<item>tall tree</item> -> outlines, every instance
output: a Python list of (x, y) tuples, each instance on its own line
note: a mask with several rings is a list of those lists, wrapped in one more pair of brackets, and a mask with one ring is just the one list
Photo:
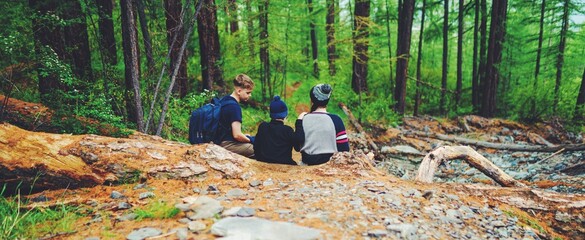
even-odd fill
[(485, 117), (494, 117), (496, 112), (496, 103), (497, 89), (500, 73), (497, 67), (501, 61), (503, 47), (503, 42), (505, 38), (506, 30), (507, 6), (508, 0), (502, 0), (498, 1), (493, 1), (492, 10), (489, 41), (488, 46), (488, 54), (486, 64), (486, 73), (485, 82), (483, 86), (484, 93), (482, 97), (482, 104), (480, 114)]
[(307, 4), (309, 15), (310, 35), (312, 51), (313, 74), (316, 78), (319, 78), (318, 55), (318, 46), (316, 33), (315, 28), (315, 24), (313, 14), (313, 1), (311, 0), (307, 0)]
[(421, 67), (423, 54), (422, 50), (423, 44), (423, 38), (425, 18), (426, 4), (426, 0), (423, 0), (422, 6), (421, 9), (421, 25), (419, 34), (418, 47), (418, 53), (416, 69), (416, 81), (417, 79), (416, 88), (415, 100), (414, 111), (414, 116), (418, 116), (419, 112), (419, 109), (421, 101), (421, 80), (422, 82), (421, 75)]
[[(183, 26), (181, 22), (181, 9), (183, 9), (181, 0), (164, 0), (165, 13), (166, 17), (167, 41), (170, 49), (170, 66), (175, 66), (181, 49), (181, 44), (184, 40), (185, 34)], [(174, 88), (174, 92), (178, 93), (181, 98), (185, 96), (188, 92), (188, 81), (187, 74), (186, 57), (182, 57), (179, 65), (179, 69), (175, 79), (177, 83)], [(185, 52), (182, 56), (186, 56)]]
[(399, 11), (398, 26), (397, 47), (396, 84), (394, 94), (394, 99), (396, 103), (394, 110), (403, 115), (405, 110), (406, 82), (408, 71), (408, 63), (410, 56), (410, 47), (413, 16), (415, 0), (403, 0), (400, 5)]
[(126, 87), (125, 94), (128, 117), (129, 121), (134, 122), (140, 132), (144, 132), (144, 120), (141, 97), (140, 90), (140, 69), (138, 39), (138, 34), (136, 28), (136, 20), (135, 7), (132, 0), (121, 0), (120, 3), (121, 9), (122, 31), (123, 48), (125, 68), (125, 82)]
[(202, 0), (203, 2), (200, 10), (200, 14), (197, 15), (197, 26), (199, 38), (200, 54), (200, 59), (203, 82), (203, 89), (214, 90), (213, 86), (215, 82), (224, 92), (225, 87), (222, 70), (220, 67), (221, 60), (219, 39), (217, 21), (217, 7), (214, 0)]
[(329, 76), (335, 76), (336, 72), (335, 60), (337, 56), (336, 55), (335, 30), (336, 4), (336, 0), (326, 0), (327, 10), (326, 20), (327, 48), (329, 67)]
[(369, 41), (369, 26), (370, 4), (370, 0), (356, 0), (355, 3), (354, 24), (353, 51), (353, 59), (352, 64), (353, 68), (352, 75), (352, 88), (354, 92), (359, 93), (363, 91), (368, 91), (367, 81), (368, 69), (368, 61), (369, 57), (368, 53)]
[(568, 29), (569, 21), (569, 10), (570, 0), (564, 0), (563, 9), (560, 37), (557, 56), (556, 67), (556, 76), (554, 100), (553, 111), (556, 112), (559, 100), (559, 92), (561, 84), (563, 66), (564, 64), (564, 59), (566, 43)]
[(98, 10), (99, 20), (98, 19), (99, 31), (100, 48), (107, 64), (113, 65), (117, 65), (117, 54), (116, 43), (114, 35), (114, 26), (112, 17), (113, 5), (113, 0), (97, 0), (96, 2)]
[(239, 29), (238, 22), (238, 17), (237, 4), (236, 0), (228, 0), (228, 12), (227, 12), (229, 20), (230, 32), (232, 34), (236, 33)]
[(583, 73), (583, 74), (579, 91), (576, 103), (575, 111), (573, 117), (574, 120), (580, 121), (584, 121), (585, 119), (585, 67)]
[[(386, 12), (385, 16), (386, 18), (386, 22), (387, 40), (389, 56), (391, 59), (392, 55), (391, 46), (392, 46), (391, 41), (390, 21), (390, 5), (388, 0), (386, 0), (385, 4), (386, 8)], [(394, 86), (393, 71), (393, 67), (392, 60), (389, 60), (389, 70), (390, 86)]]
[(449, 15), (449, 0), (443, 0), (444, 2), (443, 28), (443, 47), (442, 52), (443, 50), (442, 61), (442, 72), (441, 89), (440, 106), (440, 110), (441, 114), (446, 115), (446, 92), (447, 88), (448, 66), (448, 56), (449, 48), (448, 50)]
[(480, 10), (481, 14), (480, 29), (480, 41), (479, 55), (478, 78), (479, 81), (478, 86), (478, 90), (475, 96), (478, 98), (477, 105), (473, 107), (479, 111), (477, 112), (481, 111), (481, 107), (483, 96), (483, 91), (486, 73), (487, 48), (487, 41), (488, 37), (487, 28), (487, 19), (488, 15), (487, 10), (487, 4), (486, 0), (480, 0)]
[(476, 106), (479, 106), (478, 101), (479, 103), (479, 92), (478, 94), (479, 89), (478, 64), (478, 37), (479, 27), (480, 11), (480, 7), (479, 0), (474, 0), (474, 15), (475, 13), (474, 20), (473, 42), (472, 77), (472, 106), (474, 107), (474, 111), (477, 111)]
[(463, 33), (464, 25), (464, 0), (459, 0), (458, 28), (457, 51), (457, 84), (456, 82), (455, 108), (456, 110), (460, 103), (462, 87), (462, 70), (463, 48), (463, 43), (464, 31)]
[(266, 99), (266, 92), (267, 86), (270, 82), (270, 66), (269, 51), (268, 18), (268, 14), (269, 0), (259, 0), (259, 19), (260, 37), (259, 35), (261, 69), (261, 77), (262, 93), (263, 101), (267, 100)]
[[(52, 0), (45, 1), (39, 0), (29, 0), (29, 6), (38, 15), (32, 18), (32, 24), (35, 41), (35, 51), (38, 57), (48, 56), (52, 56), (53, 51), (61, 61), (65, 59), (65, 45), (63, 39), (64, 38), (62, 29), (57, 25), (46, 20), (57, 11), (58, 5), (56, 1)], [(38, 68), (45, 70), (42, 72), (38, 70), (39, 90), (41, 101), (46, 105), (53, 106), (51, 94), (57, 91), (68, 91), (65, 85), (60, 81), (59, 73), (54, 71), (47, 71), (51, 68), (47, 67), (46, 61), (38, 61)]]
[(82, 11), (80, 2), (77, 0), (69, 0), (64, 4), (62, 4), (63, 10), (63, 17), (65, 21), (70, 22), (64, 26), (64, 33), (66, 48), (66, 53), (72, 66), (73, 72), (78, 78), (88, 81), (93, 81), (91, 65), (91, 58), (85, 14)]
[(143, 42), (145, 49), (145, 54), (147, 59), (147, 63), (148, 71), (149, 73), (154, 70), (154, 62), (152, 46), (152, 42), (148, 28), (148, 20), (145, 13), (144, 0), (135, 0), (135, 2), (137, 6), (138, 14), (141, 30), (143, 38)]
[(543, 39), (544, 27), (544, 23), (546, 7), (546, 0), (542, 0), (541, 5), (540, 17), (539, 22), (539, 30), (538, 45), (536, 57), (535, 71), (534, 74), (534, 87), (536, 91), (536, 89), (538, 85), (538, 76), (540, 72), (540, 65), (542, 49)]
[(255, 41), (254, 37), (255, 33), (253, 18), (254, 14), (252, 8), (251, 0), (243, 0), (245, 1), (245, 5), (247, 17), (246, 24), (247, 22), (247, 34), (248, 40), (247, 38), (249, 52), (250, 56), (250, 59), (254, 59), (255, 55)]

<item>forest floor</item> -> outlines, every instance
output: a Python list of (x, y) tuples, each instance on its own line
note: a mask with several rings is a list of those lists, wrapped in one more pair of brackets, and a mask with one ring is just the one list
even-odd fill
[[(26, 196), (39, 208), (55, 206), (60, 202), (75, 206), (82, 215), (75, 222), (74, 230), (69, 232), (53, 232), (42, 237), (49, 239), (213, 239), (219, 236), (230, 236), (234, 239), (261, 237), (265, 239), (312, 239), (316, 236), (327, 239), (551, 239), (556, 237), (567, 239), (585, 239), (585, 210), (574, 212), (568, 217), (563, 211), (541, 212), (518, 208), (495, 200), (486, 195), (474, 195), (463, 188), (464, 184), (493, 186), (497, 184), (459, 161), (440, 168), (435, 179), (441, 183), (423, 184), (412, 181), (421, 158), (439, 145), (457, 145), (452, 142), (409, 135), (409, 130), (454, 135), (477, 140), (501, 143), (533, 145), (583, 143), (583, 133), (577, 134), (567, 132), (558, 121), (528, 125), (502, 120), (468, 116), (463, 128), (460, 120), (444, 120), (428, 117), (405, 117), (402, 125), (395, 128), (372, 127), (370, 134), (381, 149), (374, 161), (376, 168), (372, 168), (366, 156), (359, 162), (348, 159), (315, 167), (272, 165), (249, 160), (247, 168), (254, 174), (237, 178), (229, 178), (212, 169), (203, 177), (177, 180), (163, 177), (146, 177), (135, 183), (98, 185), (93, 187), (47, 190)], [(477, 150), (513, 177), (526, 183), (532, 188), (542, 188), (570, 194), (584, 200), (585, 179), (583, 170), (569, 171), (567, 175), (563, 170), (585, 162), (585, 154), (581, 152), (522, 152), (477, 148)], [(0, 153), (0, 160), (13, 159), (44, 159), (53, 151), (58, 155), (68, 156), (64, 149), (72, 149), (83, 145), (83, 139), (97, 138), (97, 136), (33, 133), (4, 125), (0, 135), (0, 145), (9, 145), (14, 151)], [(29, 116), (38, 116), (34, 122), (14, 124), (29, 130), (37, 130), (45, 123), (42, 116), (48, 116), (46, 107), (11, 99), (4, 116), (10, 123), (16, 113)], [(140, 150), (122, 149), (126, 155), (116, 155), (110, 149), (100, 153), (108, 156), (110, 162), (128, 162), (128, 153), (150, 168), (161, 164), (159, 155)], [(170, 154), (164, 161), (165, 166), (180, 163), (180, 149), (188, 148), (192, 151), (209, 152), (209, 145), (192, 146), (151, 138), (142, 145), (165, 143)], [(353, 151), (370, 153), (364, 136), (348, 126)], [(180, 208), (180, 214), (160, 218), (160, 210), (169, 211), (168, 206)], [(257, 221), (254, 226), (230, 225), (229, 220)], [(205, 165), (207, 160), (200, 155), (192, 161)], [(504, 193), (508, 189), (495, 187), (492, 194)], [(106, 141), (122, 144), (129, 139), (111, 139)], [(19, 146), (29, 145), (27, 152), (19, 152)], [(55, 149), (42, 149), (43, 144), (53, 145)], [(200, 214), (215, 209), (208, 217)]]

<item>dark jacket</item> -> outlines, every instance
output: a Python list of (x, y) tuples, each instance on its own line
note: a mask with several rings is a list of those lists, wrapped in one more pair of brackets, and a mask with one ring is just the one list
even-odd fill
[(263, 122), (259, 125), (256, 137), (255, 136), (254, 150), (256, 159), (263, 162), (281, 164), (298, 165), (292, 158), (292, 151), (293, 146), (297, 152), (300, 148), (300, 141), (298, 137), (290, 126), (285, 125), (282, 121), (273, 120), (269, 123)]

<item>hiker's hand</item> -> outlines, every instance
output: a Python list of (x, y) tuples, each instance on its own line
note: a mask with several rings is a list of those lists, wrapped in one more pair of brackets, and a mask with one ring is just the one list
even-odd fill
[(253, 136), (246, 135), (246, 136), (250, 141), (250, 143), (254, 144), (255, 140), (255, 137)]
[(299, 114), (298, 119), (301, 120), (302, 120), (307, 113), (308, 112), (301, 112), (303, 113)]

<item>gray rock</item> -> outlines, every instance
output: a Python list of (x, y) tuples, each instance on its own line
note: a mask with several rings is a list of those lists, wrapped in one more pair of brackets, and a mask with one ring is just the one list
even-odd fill
[(255, 209), (253, 208), (243, 207), (238, 211), (236, 215), (240, 217), (251, 217), (255, 215)]
[(125, 198), (125, 196), (121, 193), (117, 191), (112, 191), (111, 195), (110, 193), (110, 198), (114, 199), (118, 199)]
[(141, 240), (146, 238), (151, 237), (157, 236), (162, 234), (162, 232), (160, 229), (147, 227), (148, 228), (143, 228), (136, 230), (132, 231), (126, 238), (129, 240)]
[(182, 228), (175, 228), (170, 231), (171, 232), (175, 232), (177, 239), (182, 240), (187, 240), (188, 238), (188, 229), (186, 228), (180, 227)]
[(490, 224), (493, 225), (495, 227), (505, 227), (506, 225), (503, 221), (497, 220), (498, 221), (494, 221)]
[(156, 195), (152, 192), (143, 192), (145, 193), (140, 193), (139, 195), (139, 199), (142, 200), (142, 199), (151, 198), (155, 196)]
[(206, 229), (206, 224), (204, 222), (198, 221), (192, 221), (187, 224), (188, 226), (189, 231), (194, 232), (199, 232)]
[(130, 209), (131, 207), (131, 205), (129, 203), (125, 202), (120, 202), (117, 207), (118, 210)]
[(187, 218), (182, 218), (177, 221), (184, 224), (189, 224), (187, 223), (191, 222), (191, 220)]
[(146, 183), (140, 183), (133, 187), (133, 190), (136, 190), (145, 188), (147, 185)]
[(236, 216), (238, 212), (239, 211), (241, 211), (239, 210), (243, 208), (241, 207), (233, 207), (231, 208), (226, 210), (222, 212), (221, 216), (225, 217), (230, 216)]
[(191, 210), (190, 205), (191, 204), (181, 203), (177, 203), (179, 204), (175, 204), (175, 207), (183, 212), (186, 212)]
[(236, 189), (232, 189), (227, 192), (226, 197), (231, 198), (238, 198), (247, 195), (247, 192), (245, 190), (238, 188), (234, 188)]
[(187, 217), (192, 220), (196, 220), (210, 218), (214, 217), (215, 215), (219, 213), (223, 210), (223, 206), (221, 206), (220, 202), (212, 198), (205, 196), (200, 196), (192, 203), (191, 208), (194, 212)]
[(254, 180), (252, 181), (248, 184), (252, 187), (256, 187), (260, 185), (261, 183), (262, 185), (262, 182), (258, 180)]
[(565, 213), (558, 211), (555, 214), (555, 219), (558, 221), (568, 223), (566, 222), (571, 222), (571, 216), (567, 213)]
[(267, 179), (267, 180), (263, 182), (263, 186), (265, 187), (274, 185), (274, 183), (272, 179), (271, 178)]
[(417, 228), (415, 225), (406, 223), (401, 223), (403, 224), (391, 224), (386, 226), (386, 230), (387, 229), (390, 231), (399, 232), (401, 237), (403, 238), (407, 238), (407, 239), (416, 234), (417, 230)]
[(220, 192), (218, 188), (214, 185), (209, 185), (207, 189), (207, 193), (208, 192), (211, 194), (219, 194)]
[(129, 213), (124, 215), (123, 215), (117, 218), (120, 221), (130, 221), (135, 220), (138, 216), (137, 214), (133, 213)]
[[(316, 229), (300, 226), (287, 222), (283, 222), (271, 221), (255, 217), (246, 218), (232, 217), (228, 217), (216, 222), (211, 228), (211, 233), (218, 236), (227, 237), (230, 239), (270, 239), (293, 240), (302, 240), (319, 239), (321, 236), (321, 231)], [(293, 234), (282, 234), (284, 233), (295, 233)]]
[(388, 235), (388, 232), (386, 230), (378, 229), (376, 230), (371, 230), (367, 232), (367, 236), (369, 237), (378, 238), (384, 237)]
[(100, 238), (98, 237), (87, 237), (89, 238), (85, 238), (85, 240), (100, 240)]

